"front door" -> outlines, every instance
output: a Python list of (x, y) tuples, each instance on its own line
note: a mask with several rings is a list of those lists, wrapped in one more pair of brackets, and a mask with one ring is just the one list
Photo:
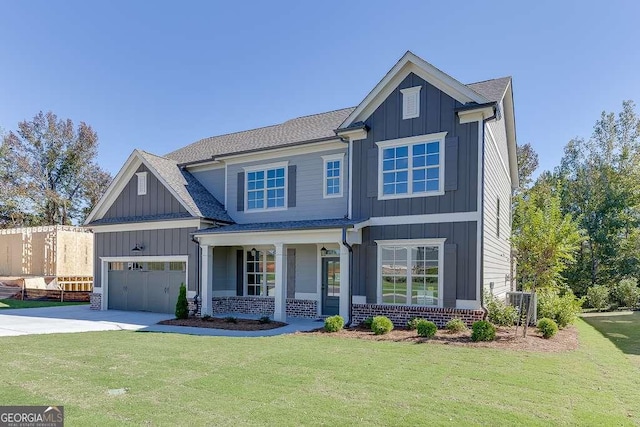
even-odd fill
[(339, 313), (340, 278), (340, 257), (326, 257), (322, 259), (322, 315), (335, 315)]

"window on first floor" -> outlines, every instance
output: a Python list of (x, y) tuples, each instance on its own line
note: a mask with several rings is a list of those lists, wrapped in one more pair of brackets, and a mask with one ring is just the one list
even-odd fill
[(379, 276), (380, 283), (379, 288), (380, 302), (384, 304), (394, 304), (432, 306), (440, 306), (442, 299), (442, 282), (441, 278), (442, 268), (442, 244), (415, 244), (394, 243), (390, 244), (379, 244)]
[(252, 250), (246, 252), (247, 290), (247, 296), (275, 296), (275, 250)]

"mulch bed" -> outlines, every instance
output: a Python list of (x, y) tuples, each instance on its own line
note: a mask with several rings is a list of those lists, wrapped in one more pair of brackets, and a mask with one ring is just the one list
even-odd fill
[(577, 330), (573, 325), (559, 331), (557, 335), (550, 339), (545, 339), (537, 332), (535, 327), (529, 328), (527, 338), (522, 338), (522, 327), (518, 331), (518, 336), (514, 336), (515, 328), (498, 327), (496, 333), (496, 340), (491, 342), (471, 342), (471, 331), (453, 334), (440, 329), (435, 336), (429, 339), (417, 336), (417, 332), (402, 328), (396, 329), (385, 335), (376, 335), (368, 329), (360, 327), (345, 329), (335, 333), (328, 333), (323, 329), (307, 332), (299, 332), (303, 334), (333, 336), (344, 338), (415, 343), (423, 343), (472, 347), (493, 348), (521, 351), (558, 353), (578, 349)]
[(249, 319), (235, 318), (235, 323), (225, 318), (210, 317), (205, 319), (196, 317), (185, 319), (173, 319), (161, 321), (158, 323), (164, 325), (182, 326), (217, 329), (245, 331), (255, 331), (275, 329), (286, 325), (286, 323), (274, 321), (267, 323), (262, 323), (258, 320)]

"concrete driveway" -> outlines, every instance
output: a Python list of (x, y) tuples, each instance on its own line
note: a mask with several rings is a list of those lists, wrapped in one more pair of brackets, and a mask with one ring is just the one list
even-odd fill
[(72, 305), (70, 306), (0, 310), (0, 337), (36, 334), (83, 332), (96, 331), (121, 330), (139, 330), (148, 328), (160, 321), (173, 318), (171, 314), (120, 311), (116, 310), (101, 311), (91, 310), (88, 305)]

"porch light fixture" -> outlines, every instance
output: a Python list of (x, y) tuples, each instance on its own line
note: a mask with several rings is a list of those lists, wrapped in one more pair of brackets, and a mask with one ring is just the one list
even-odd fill
[(326, 256), (327, 254), (327, 249), (323, 246), (321, 249), (321, 256)]
[(143, 246), (137, 243), (136, 243), (135, 247), (130, 250), (133, 252), (141, 252), (144, 248)]
[(252, 257), (255, 257), (257, 252), (256, 248), (255, 247), (250, 250)]

